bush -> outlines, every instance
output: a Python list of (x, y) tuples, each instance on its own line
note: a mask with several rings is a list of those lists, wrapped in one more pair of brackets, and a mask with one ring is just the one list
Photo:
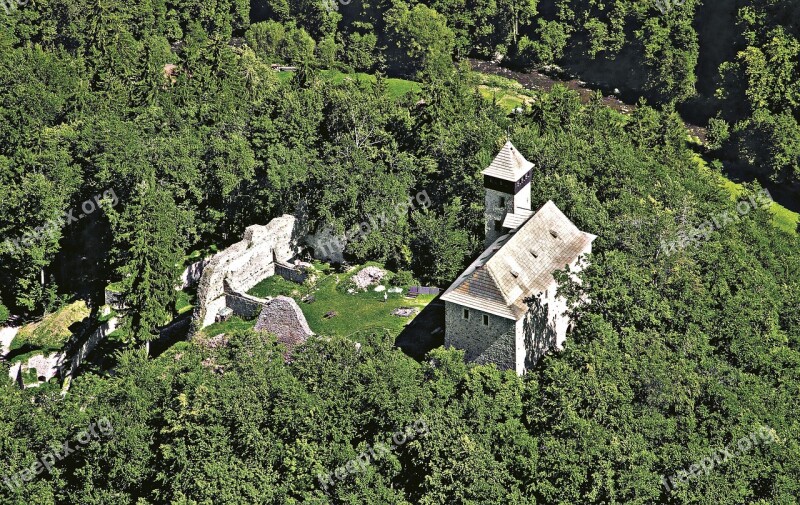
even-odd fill
[(716, 150), (721, 148), (723, 144), (727, 141), (730, 135), (729, 126), (727, 122), (721, 119), (715, 118), (710, 118), (708, 123), (707, 134), (708, 148), (711, 150)]
[(413, 285), (415, 282), (412, 271), (406, 270), (399, 270), (396, 274), (392, 276), (389, 282), (393, 286), (403, 287)]
[(9, 318), (10, 316), (10, 312), (6, 306), (1, 303), (0, 304), (0, 324), (4, 324)]
[[(269, 63), (274, 63), (276, 59), (286, 63), (298, 64), (303, 62), (310, 63), (314, 61), (315, 43), (305, 30), (291, 23), (285, 25), (274, 21), (253, 23), (245, 34), (245, 38), (250, 46)], [(323, 47), (324, 57), (330, 59), (330, 52), (335, 50), (335, 44), (332, 48), (328, 42), (327, 46)]]

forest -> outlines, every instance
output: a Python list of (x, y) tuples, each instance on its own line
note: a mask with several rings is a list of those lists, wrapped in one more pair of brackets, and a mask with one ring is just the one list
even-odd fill
[[(0, 14), (0, 325), (12, 316), (33, 321), (84, 299), (94, 319), (109, 283), (117, 284), (128, 311), (110, 367), (88, 366), (62, 395), (61, 383), (22, 389), (5, 380), (0, 388), (0, 502), (15, 504), (387, 503), (404, 504), (796, 503), (800, 494), (800, 246), (796, 225), (778, 228), (771, 210), (762, 206), (692, 241), (685, 238), (714, 216), (736, 213), (737, 203), (778, 187), (791, 208), (800, 187), (800, 1), (640, 2), (501, 0), (407, 2), (402, 0), (144, 1), (42, 0), (3, 4)], [(237, 242), (247, 226), (303, 210), (311, 227), (331, 227), (340, 233), (424, 191), (431, 205), (362, 235), (345, 249), (349, 263), (377, 262), (420, 283), (446, 287), (483, 248), (483, 180), (480, 174), (508, 137), (533, 164), (532, 199), (535, 209), (552, 199), (579, 228), (599, 236), (580, 284), (564, 275), (560, 290), (572, 300), (591, 298), (574, 312), (576, 323), (564, 351), (547, 355), (526, 376), (464, 362), (462, 350), (439, 348), (417, 361), (396, 348), (392, 334), (373, 332), (359, 349), (338, 334), (311, 340), (286, 361), (281, 344), (246, 329), (232, 330), (224, 347), (200, 339), (181, 341), (152, 356), (144, 348), (177, 313), (176, 266), (195, 253)], [(464, 59), (497, 59), (510, 67), (576, 75), (639, 102), (629, 115), (602, 106), (600, 93), (587, 103), (565, 87), (533, 92), (531, 101), (512, 113), (480, 94), (481, 79)], [(330, 481), (321, 479), (372, 450), (371, 462)], [(688, 138), (686, 121), (708, 128), (704, 146)], [(426, 429), (387, 449), (396, 433), (421, 424)], [(734, 195), (723, 182), (730, 172), (746, 174)], [(735, 446), (709, 470), (703, 463)], [(296, 67), (294, 72), (276, 72), (275, 64)], [(663, 243), (684, 243), (666, 254)]]

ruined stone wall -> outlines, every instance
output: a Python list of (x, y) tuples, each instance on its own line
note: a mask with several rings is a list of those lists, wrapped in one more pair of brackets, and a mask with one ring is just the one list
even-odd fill
[(103, 323), (89, 335), (87, 339), (79, 348), (75, 350), (70, 361), (69, 368), (63, 367), (60, 375), (64, 376), (66, 372), (69, 376), (73, 376), (79, 367), (90, 353), (94, 350), (98, 343), (104, 339), (117, 328), (118, 318), (113, 318)]
[(304, 268), (300, 268), (284, 263), (279, 262), (275, 264), (275, 274), (279, 275), (285, 279), (299, 284), (303, 284), (309, 276), (308, 272)]
[[(92, 331), (82, 343), (71, 348), (46, 355), (38, 354), (31, 357), (24, 363), (15, 363), (8, 375), (22, 387), (36, 387), (56, 376), (64, 378), (73, 376), (85, 359), (106, 336), (117, 328), (118, 318), (111, 318)], [(25, 383), (23, 378), (29, 369), (36, 369), (38, 378), (45, 379)]]
[(230, 292), (225, 295), (226, 306), (232, 310), (236, 315), (248, 320), (256, 318), (261, 312), (268, 300), (243, 293)]
[(286, 262), (297, 253), (297, 226), (295, 216), (284, 215), (263, 226), (254, 224), (246, 229), (243, 239), (213, 257), (205, 267), (198, 287), (197, 304), (193, 319), (194, 330), (200, 329), (214, 322), (217, 312), (226, 306), (226, 292), (244, 294), (259, 282), (275, 273), (274, 260)]
[(202, 276), (205, 266), (213, 259), (210, 257), (199, 260), (187, 266), (181, 275), (181, 283), (175, 288), (178, 290), (186, 289), (186, 288), (194, 286), (199, 282)]

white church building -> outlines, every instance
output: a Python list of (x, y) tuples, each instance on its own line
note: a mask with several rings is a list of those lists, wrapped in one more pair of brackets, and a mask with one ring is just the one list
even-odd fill
[(556, 295), (557, 284), (552, 274), (569, 266), (572, 272), (580, 271), (596, 236), (580, 230), (550, 200), (535, 212), (531, 208), (531, 177), (534, 166), (508, 141), (489, 166), (483, 171), (485, 192), (485, 250), (453, 283), (441, 297), (445, 304), (445, 346), (464, 349), (466, 360), (481, 363), (495, 363), (500, 369), (513, 369), (520, 375), (533, 366), (540, 357), (551, 348), (561, 349), (565, 340), (570, 321), (566, 315), (567, 301)]

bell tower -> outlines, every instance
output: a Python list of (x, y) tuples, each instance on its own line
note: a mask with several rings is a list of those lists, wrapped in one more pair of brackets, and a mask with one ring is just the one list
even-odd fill
[(508, 140), (488, 167), (481, 172), (484, 177), (485, 197), (485, 247), (489, 247), (495, 240), (504, 234), (503, 224), (509, 214), (519, 213), (529, 217), (531, 210), (531, 180), (533, 164), (526, 159)]

